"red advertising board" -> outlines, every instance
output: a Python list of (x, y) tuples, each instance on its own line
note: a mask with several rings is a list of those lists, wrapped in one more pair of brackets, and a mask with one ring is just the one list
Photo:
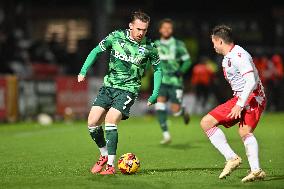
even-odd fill
[(72, 109), (74, 114), (78, 116), (83, 116), (87, 114), (89, 110), (88, 105), (88, 84), (87, 80), (79, 83), (77, 81), (77, 77), (72, 77), (65, 76), (61, 77), (57, 77), (56, 80), (56, 104), (57, 114), (63, 116), (66, 109), (66, 108), (70, 108)]
[(7, 108), (7, 99), (6, 101), (7, 96), (7, 92), (6, 88), (7, 82), (6, 84), (6, 80), (3, 76), (3, 78), (0, 78), (0, 120), (6, 119), (7, 110), (6, 106)]

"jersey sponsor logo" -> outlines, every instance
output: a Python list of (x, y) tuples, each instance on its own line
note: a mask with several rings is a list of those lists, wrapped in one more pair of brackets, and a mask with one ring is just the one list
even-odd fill
[(114, 52), (114, 57), (124, 61), (129, 62), (136, 64), (140, 64), (142, 61), (144, 57), (136, 57), (130, 56), (123, 54), (122, 54), (117, 51)]

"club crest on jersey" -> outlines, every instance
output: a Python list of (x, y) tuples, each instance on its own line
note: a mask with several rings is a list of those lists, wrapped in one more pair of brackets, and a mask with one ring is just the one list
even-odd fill
[(145, 54), (145, 50), (147, 50), (143, 47), (139, 47), (138, 52), (140, 54)]
[(231, 67), (231, 61), (232, 60), (228, 59), (228, 66)]

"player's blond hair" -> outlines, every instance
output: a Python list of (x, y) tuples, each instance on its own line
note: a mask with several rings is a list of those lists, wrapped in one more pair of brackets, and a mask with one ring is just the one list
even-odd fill
[(130, 20), (132, 21), (130, 22), (133, 22), (138, 19), (139, 20), (141, 20), (143, 22), (148, 23), (150, 22), (150, 18), (146, 13), (141, 11), (142, 10), (140, 10), (132, 12)]

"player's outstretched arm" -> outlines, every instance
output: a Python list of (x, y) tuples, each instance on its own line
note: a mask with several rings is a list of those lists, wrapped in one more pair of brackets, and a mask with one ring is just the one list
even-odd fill
[(92, 50), (85, 61), (85, 63), (84, 63), (78, 76), (78, 82), (84, 81), (85, 79), (86, 74), (90, 66), (94, 63), (97, 58), (97, 55), (102, 52), (101, 47), (100, 49), (99, 44), (97, 47)]
[(153, 65), (154, 73), (154, 86), (152, 94), (149, 98), (148, 101), (147, 105), (149, 106), (155, 103), (156, 103), (159, 93), (160, 85), (161, 87), (162, 75), (162, 70), (160, 64), (155, 64), (157, 65)]
[(112, 32), (95, 47), (90, 53), (84, 63), (78, 76), (78, 82), (84, 81), (86, 74), (90, 66), (94, 63), (97, 58), (98, 54), (99, 54), (104, 51), (112, 47), (113, 38), (115, 34), (115, 32)]

